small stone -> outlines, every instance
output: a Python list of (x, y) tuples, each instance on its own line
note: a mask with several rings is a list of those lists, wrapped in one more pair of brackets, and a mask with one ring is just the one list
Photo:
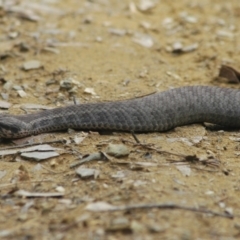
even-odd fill
[(13, 86), (13, 85), (12, 81), (8, 81), (3, 85), (3, 89), (7, 91), (9, 91)]
[(139, 4), (137, 5), (138, 9), (142, 12), (148, 12), (153, 9), (156, 5), (156, 2), (151, 0), (140, 0)]
[(92, 16), (86, 16), (82, 21), (82, 23), (86, 24), (90, 24), (94, 21), (93, 20)]
[(4, 177), (6, 174), (7, 173), (6, 170), (0, 170), (0, 179)]
[(65, 192), (65, 188), (61, 186), (57, 186), (56, 189), (57, 193), (58, 192), (64, 193)]
[(144, 21), (143, 20), (140, 24), (141, 27), (147, 30), (151, 29), (151, 24), (148, 22)]
[(174, 42), (172, 46), (172, 52), (177, 53), (177, 52), (181, 52), (183, 47), (183, 46), (181, 42)]
[(38, 161), (39, 161), (59, 156), (59, 154), (58, 153), (53, 151), (45, 152), (40, 152), (36, 151), (38, 152), (29, 152), (21, 153), (21, 157), (27, 158), (28, 159), (32, 159)]
[(0, 108), (4, 109), (8, 109), (13, 105), (11, 103), (4, 101), (0, 101)]
[(124, 29), (111, 28), (107, 31), (110, 31), (108, 32), (114, 35), (121, 36), (122, 36), (126, 35), (127, 31)]
[(70, 77), (68, 78), (67, 78), (61, 81), (60, 83), (60, 87), (65, 89), (67, 90), (71, 90), (74, 86), (78, 86), (76, 87), (80, 86), (80, 83), (75, 79)]
[(42, 65), (40, 61), (36, 60), (32, 60), (28, 61), (24, 63), (22, 68), (27, 71), (30, 70), (34, 69), (38, 69), (42, 67)]
[(18, 220), (22, 222), (25, 222), (28, 218), (28, 217), (27, 213), (22, 213), (18, 216)]
[(180, 15), (180, 17), (184, 20), (189, 23), (193, 23), (191, 24), (196, 23), (198, 22), (196, 21), (198, 21), (196, 17), (188, 15), (189, 14), (185, 12), (181, 12)]
[(225, 212), (230, 215), (233, 215), (233, 208), (229, 207), (227, 207), (226, 209), (225, 207)]
[(23, 90), (17, 90), (18, 95), (23, 98), (24, 97), (28, 96), (27, 95), (25, 91)]
[(76, 172), (80, 177), (85, 178), (92, 177), (96, 178), (99, 174), (100, 173), (99, 171), (95, 169), (87, 168), (80, 167), (76, 169)]
[(181, 172), (183, 176), (189, 177), (191, 174), (191, 169), (189, 165), (176, 165), (176, 168)]
[(209, 190), (205, 192), (205, 194), (211, 196), (215, 194), (214, 191)]
[(131, 229), (134, 233), (141, 232), (144, 230), (144, 225), (139, 222), (135, 220), (133, 220), (130, 225), (131, 227)]
[(57, 49), (52, 47), (44, 47), (42, 50), (46, 52), (50, 52), (53, 53), (58, 54), (61, 52)]
[(35, 165), (32, 169), (33, 172), (37, 171), (41, 171), (42, 169), (42, 165), (39, 163)]
[(97, 36), (95, 40), (97, 41), (95, 42), (102, 42), (103, 41), (102, 37), (98, 36)]
[(30, 47), (27, 43), (23, 42), (19, 44), (19, 50), (22, 52), (28, 52), (30, 49)]
[(130, 229), (130, 222), (127, 218), (123, 217), (121, 217), (113, 219), (108, 228), (108, 230), (113, 231), (125, 230)]
[(223, 202), (219, 202), (219, 206), (222, 208), (225, 208), (226, 206), (227, 205)]
[(94, 88), (85, 88), (84, 93), (91, 94), (92, 95), (96, 95), (96, 92), (95, 94)]
[(232, 39), (234, 38), (234, 34), (231, 32), (223, 30), (218, 30), (220, 31), (216, 31), (218, 32), (216, 33), (219, 38)]
[(133, 38), (132, 40), (136, 43), (142, 46), (147, 48), (151, 48), (154, 44), (154, 42), (151, 36), (146, 34), (136, 33), (135, 33)]
[(79, 138), (79, 136), (75, 136), (73, 140), (74, 140), (75, 144), (79, 144), (83, 142), (82, 141), (87, 137), (83, 136), (85, 137), (80, 136)]
[(3, 99), (4, 100), (8, 100), (9, 98), (9, 94), (7, 93), (3, 93), (2, 91), (1, 96)]
[(13, 39), (18, 37), (19, 33), (17, 32), (11, 32), (8, 34), (9, 38)]
[(57, 163), (56, 159), (52, 159), (50, 162), (50, 166), (52, 167), (56, 167)]
[(120, 144), (109, 144), (106, 150), (106, 153), (112, 156), (119, 157), (121, 157), (128, 156), (130, 152), (129, 151), (129, 150), (126, 145)]
[(110, 176), (113, 178), (120, 178), (118, 179), (126, 177), (125, 173), (122, 171), (116, 171), (118, 172)]
[(162, 232), (166, 229), (164, 228), (160, 225), (156, 223), (152, 223), (152, 224), (148, 226), (149, 231), (153, 233), (157, 233)]
[(186, 53), (189, 52), (191, 52), (195, 50), (199, 47), (199, 44), (197, 43), (193, 43), (193, 44), (186, 46), (182, 48), (182, 51)]

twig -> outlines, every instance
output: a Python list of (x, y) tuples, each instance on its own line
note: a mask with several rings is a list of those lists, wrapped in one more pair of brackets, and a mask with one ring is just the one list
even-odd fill
[(216, 159), (208, 159), (200, 160), (198, 157), (194, 156), (186, 156), (185, 159), (181, 160), (165, 159), (171, 163), (184, 163), (182, 164), (191, 163), (199, 163), (204, 165), (207, 166), (215, 168), (219, 168), (220, 162)]
[(133, 131), (131, 131), (131, 133), (133, 137), (136, 142), (136, 143), (141, 144), (141, 143)]
[(44, 197), (42, 198), (55, 197), (63, 197), (64, 195), (64, 193), (62, 192), (30, 192), (25, 190), (21, 190), (21, 189), (17, 191), (14, 194), (18, 196), (30, 198), (39, 198)]
[(75, 96), (73, 98), (74, 105), (77, 105), (77, 102)]
[(78, 161), (72, 162), (74, 163), (71, 163), (69, 167), (72, 168), (76, 167), (83, 164), (87, 162), (98, 160), (104, 160), (106, 159), (104, 155), (100, 152), (96, 152), (98, 153), (94, 153), (87, 155), (82, 159)]
[(111, 207), (107, 209), (103, 209), (102, 211), (111, 211), (109, 212), (118, 211), (127, 211), (139, 209), (150, 209), (154, 208), (163, 209), (175, 209), (188, 211), (201, 213), (210, 214), (214, 216), (222, 217), (232, 219), (234, 218), (234, 215), (227, 213), (220, 213), (216, 212), (206, 209), (201, 209), (193, 207), (188, 207), (179, 205), (172, 203), (158, 204), (160, 203), (154, 203), (152, 204), (137, 204), (133, 205), (117, 206), (111, 206)]
[(209, 169), (205, 169), (192, 166), (191, 167), (191, 168), (202, 171), (211, 172), (220, 172), (217, 170)]
[(123, 139), (122, 140), (123, 144), (124, 143), (126, 142), (132, 144), (136, 146), (140, 146), (147, 149), (155, 151), (158, 153), (163, 154), (168, 154), (180, 157), (186, 158), (187, 156), (188, 155), (179, 154), (166, 151), (162, 150), (160, 150), (151, 146), (150, 146), (147, 144), (139, 143), (135, 143), (131, 141)]

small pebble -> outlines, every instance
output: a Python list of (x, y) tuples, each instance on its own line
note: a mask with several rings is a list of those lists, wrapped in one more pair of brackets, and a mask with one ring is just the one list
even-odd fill
[(130, 152), (129, 151), (129, 150), (126, 145), (120, 144), (109, 144), (106, 150), (106, 153), (112, 156), (119, 157), (121, 157), (128, 156)]
[(40, 61), (36, 60), (31, 60), (29, 61), (28, 61), (24, 63), (23, 64), (22, 68), (27, 71), (30, 70), (34, 69), (38, 69), (42, 67), (42, 65)]
[(17, 90), (18, 95), (23, 98), (24, 97), (28, 96), (27, 95), (25, 91), (23, 90)]
[(99, 174), (100, 173), (99, 171), (95, 169), (87, 168), (80, 167), (76, 169), (76, 172), (80, 177), (85, 178), (92, 177), (96, 178)]
[(59, 154), (58, 153), (53, 151), (45, 152), (40, 152), (36, 151), (38, 152), (29, 152), (21, 153), (21, 157), (27, 158), (28, 159), (32, 159), (38, 161), (39, 161), (59, 156)]

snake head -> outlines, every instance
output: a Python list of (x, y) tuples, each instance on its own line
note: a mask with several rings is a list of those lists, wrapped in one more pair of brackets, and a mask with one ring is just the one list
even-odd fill
[(16, 117), (12, 115), (5, 114), (1, 114), (0, 117), (0, 138), (20, 138), (26, 136), (26, 135), (28, 128), (26, 123), (20, 120)]

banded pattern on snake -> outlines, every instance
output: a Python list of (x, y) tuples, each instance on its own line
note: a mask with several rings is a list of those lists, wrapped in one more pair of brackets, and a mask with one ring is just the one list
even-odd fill
[(235, 89), (205, 86), (188, 86), (174, 89), (142, 97), (129, 100), (97, 103), (89, 103), (77, 105), (67, 106), (25, 115), (12, 115), (4, 114), (0, 115), (0, 137), (5, 138), (19, 138), (40, 133), (56, 131), (71, 128), (85, 130), (107, 130), (144, 132), (165, 131), (173, 128), (179, 126), (195, 123), (207, 122), (229, 127), (240, 128), (240, 91)]

